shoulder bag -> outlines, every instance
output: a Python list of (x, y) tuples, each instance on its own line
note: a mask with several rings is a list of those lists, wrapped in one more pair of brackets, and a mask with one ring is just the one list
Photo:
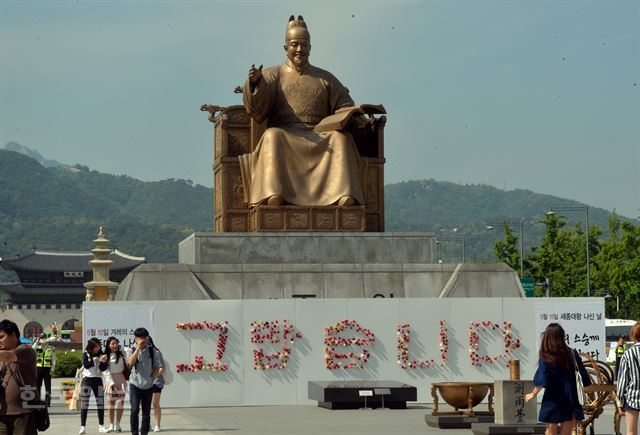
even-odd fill
[(584, 387), (581, 373), (580, 372), (575, 355), (575, 351), (572, 349), (570, 349), (573, 359), (574, 365), (574, 369), (576, 388), (577, 399), (580, 406), (584, 406), (586, 402), (586, 394), (584, 390)]

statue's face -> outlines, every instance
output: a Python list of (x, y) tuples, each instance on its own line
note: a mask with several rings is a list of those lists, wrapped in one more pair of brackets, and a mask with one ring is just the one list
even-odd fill
[(284, 47), (287, 54), (288, 59), (296, 65), (300, 67), (305, 66), (308, 62), (311, 46), (309, 40), (305, 39), (289, 39)]

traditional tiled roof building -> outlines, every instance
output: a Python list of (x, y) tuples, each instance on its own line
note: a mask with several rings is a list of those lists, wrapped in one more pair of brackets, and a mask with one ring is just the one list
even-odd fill
[[(85, 286), (94, 279), (90, 261), (94, 260), (93, 252), (48, 252), (35, 250), (26, 254), (0, 258), (0, 266), (17, 274), (17, 282), (0, 282), (0, 291), (9, 294), (9, 299), (3, 309), (3, 316), (17, 323), (24, 337), (29, 338), (38, 337), (47, 326), (55, 322), (66, 330), (74, 330), (80, 322), (82, 304), (85, 300), (87, 292)], [(106, 256), (113, 262), (110, 266), (110, 279), (118, 284), (137, 266), (145, 262), (145, 257), (134, 257), (115, 250)]]
[[(93, 280), (93, 272), (89, 262), (95, 258), (91, 252), (51, 252), (34, 250), (27, 254), (0, 258), (0, 266), (17, 274), (18, 282), (0, 283), (0, 289), (10, 295), (10, 304), (81, 304), (85, 299), (85, 283)], [(145, 262), (145, 257), (136, 257), (114, 250), (107, 258), (113, 262), (110, 268), (110, 278), (119, 284), (132, 269)]]

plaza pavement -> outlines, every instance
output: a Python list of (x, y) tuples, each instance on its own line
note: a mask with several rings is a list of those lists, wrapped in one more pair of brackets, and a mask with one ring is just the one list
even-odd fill
[[(338, 435), (414, 435), (418, 434), (451, 435), (473, 435), (469, 429), (438, 429), (427, 426), (424, 419), (426, 413), (431, 413), (431, 405), (409, 403), (407, 410), (329, 410), (315, 406), (300, 405), (296, 406), (211, 407), (205, 408), (179, 408), (163, 409), (162, 418), (162, 433), (174, 433), (182, 435), (200, 435), (209, 433), (215, 435), (319, 435), (323, 434)], [(50, 409), (51, 427), (46, 431), (46, 435), (77, 435), (80, 424), (80, 413), (68, 410), (59, 399), (59, 380), (53, 380), (53, 404)], [(614, 435), (613, 422), (614, 407), (610, 404), (605, 407), (605, 411), (596, 421), (595, 434)], [(98, 434), (98, 426), (95, 408), (89, 411), (87, 426), (87, 435)], [(129, 411), (126, 409), (122, 422), (123, 434), (130, 433), (129, 418)], [(625, 434), (624, 418), (621, 429)], [(109, 421), (105, 409), (105, 422)], [(172, 393), (166, 391), (163, 395)]]

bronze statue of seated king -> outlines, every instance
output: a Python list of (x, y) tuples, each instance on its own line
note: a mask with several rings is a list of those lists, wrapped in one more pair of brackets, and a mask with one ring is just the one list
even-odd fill
[[(251, 66), (242, 90), (245, 113), (250, 117), (248, 130), (250, 147), (238, 145), (232, 154), (214, 156), (214, 169), (225, 163), (224, 158), (237, 154), (238, 162), (234, 188), (236, 203), (240, 181), (243, 206), (248, 211), (246, 224), (230, 228), (222, 222), (218, 225), (217, 216), (233, 209), (217, 203), (227, 196), (222, 177), (216, 177), (216, 189), (221, 181), (220, 193), (216, 190), (215, 213), (216, 231), (382, 231), (384, 227), (382, 167), (384, 163), (382, 132), (387, 118), (373, 115), (386, 113), (383, 107), (370, 105), (355, 106), (347, 88), (331, 73), (308, 63), (312, 40), (303, 16), (291, 16), (287, 26), (284, 49), (287, 57), (283, 64), (267, 68)], [(237, 114), (237, 106), (225, 108), (217, 118), (214, 113), (223, 108), (205, 105), (201, 109), (210, 111), (217, 130), (225, 128), (224, 115), (234, 108), (235, 128), (241, 116)], [(216, 132), (216, 140), (229, 142), (229, 131)], [(234, 122), (226, 122), (226, 130), (233, 129)]]

